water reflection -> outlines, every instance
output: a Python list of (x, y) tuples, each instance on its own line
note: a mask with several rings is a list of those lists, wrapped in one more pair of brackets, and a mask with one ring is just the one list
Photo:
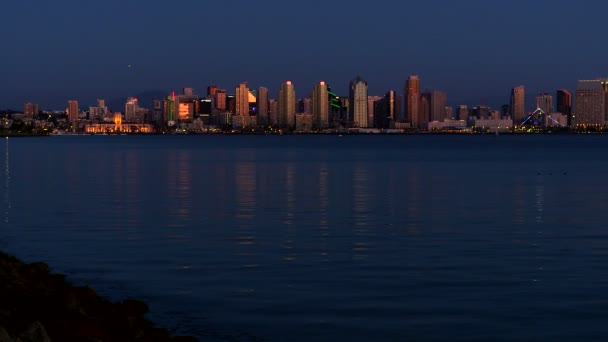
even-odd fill
[(370, 210), (370, 204), (371, 194), (369, 184), (368, 173), (368, 169), (359, 164), (354, 167), (352, 182), (353, 204), (354, 234), (356, 237), (365, 237), (359, 241), (355, 240), (352, 249), (353, 250), (355, 259), (364, 259), (368, 257), (368, 253), (369, 245), (367, 237), (370, 232), (370, 228), (368, 224), (371, 215)]
[[(192, 151), (179, 151), (170, 159), (169, 168), (168, 190), (169, 222), (168, 226), (172, 228), (177, 228), (188, 227), (192, 219), (192, 183), (193, 179), (192, 174)], [(183, 229), (178, 230), (172, 229), (168, 234), (168, 238), (179, 239), (184, 239), (185, 237)]]
[(406, 191), (408, 196), (407, 201), (405, 204), (407, 224), (406, 225), (406, 233), (409, 235), (416, 235), (420, 233), (419, 231), (421, 218), (421, 200), (422, 202), (421, 193), (422, 189), (420, 184), (421, 180), (417, 169), (414, 165), (407, 168), (407, 176), (406, 180), (407, 186)]
[(543, 218), (544, 204), (545, 200), (544, 195), (545, 188), (544, 183), (542, 179), (539, 179), (537, 184), (535, 188), (535, 204), (536, 214), (535, 219), (536, 223), (544, 223)]
[(281, 246), (285, 250), (285, 254), (283, 258), (284, 261), (296, 261), (295, 245), (296, 227), (295, 221), (296, 199), (295, 189), (296, 183), (296, 167), (291, 161), (286, 167), (285, 191), (286, 197), (286, 203), (285, 210), (286, 210), (284, 223), (286, 226), (286, 235)]
[(11, 208), (10, 187), (10, 180), (11, 176), (10, 171), (9, 146), (9, 138), (5, 138), (5, 159), (4, 176), (5, 180), (4, 189), (5, 213), (4, 222), (8, 224), (10, 220), (9, 217), (9, 213)]
[(257, 176), (256, 167), (253, 162), (240, 162), (236, 164), (235, 183), (236, 209), (235, 218), (238, 226), (235, 239), (239, 251), (239, 255), (247, 257), (245, 264), (241, 265), (241, 268), (255, 268), (259, 265), (251, 262), (250, 257), (256, 254), (250, 249), (256, 245), (255, 230), (254, 232), (257, 202), (256, 198), (257, 188)]

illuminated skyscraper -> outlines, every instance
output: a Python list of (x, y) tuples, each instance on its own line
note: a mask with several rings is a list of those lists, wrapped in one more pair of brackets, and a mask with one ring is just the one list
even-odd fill
[(366, 81), (358, 75), (357, 77), (350, 82), (349, 103), (349, 119), (352, 119), (355, 127), (366, 128), (368, 127), (368, 85)]
[(549, 94), (545, 93), (541, 93), (543, 94), (539, 94), (536, 98), (536, 108), (540, 108), (543, 112), (548, 114), (554, 112), (553, 100), (553, 96)]
[(137, 122), (136, 117), (138, 109), (138, 99), (133, 97), (129, 97), (126, 102), (125, 105), (125, 121), (128, 122)]
[(23, 111), (24, 116), (32, 118), (33, 117), (37, 116), (39, 112), (39, 109), (38, 104), (28, 103), (27, 102), (24, 106), (24, 113)]
[(322, 81), (315, 85), (313, 92), (312, 103), (313, 125), (318, 128), (321, 129), (327, 128), (329, 124), (329, 97), (328, 88), (327, 84), (323, 81)]
[(210, 97), (215, 97), (219, 89), (219, 87), (214, 85), (215, 86), (208, 86), (207, 91), (207, 96)]
[(562, 89), (557, 90), (557, 112), (561, 113), (567, 117), (567, 122), (569, 126), (572, 124), (572, 97), (569, 91)]
[(419, 106), (420, 96), (420, 81), (417, 75), (409, 76), (406, 82), (404, 92), (404, 98), (405, 116), (406, 120), (410, 122), (412, 127), (420, 127), (421, 122), (419, 112), (420, 104)]
[(226, 90), (216, 89), (215, 92), (215, 103), (216, 109), (222, 111), (226, 110), (227, 106), (227, 95), (225, 91)]
[(257, 103), (258, 111), (258, 123), (264, 125), (269, 123), (269, 110), (268, 105), (269, 107), (268, 96), (268, 89), (265, 87), (260, 87), (258, 91)]
[(430, 116), (430, 111), (431, 93), (429, 92), (426, 92), (422, 93), (419, 100), (418, 117), (418, 124), (421, 125), (424, 123), (429, 122)]
[(236, 89), (236, 99), (235, 114), (240, 115), (249, 115), (249, 90), (246, 83), (242, 82)]
[(269, 116), (270, 124), (274, 126), (277, 126), (279, 121), (278, 116), (278, 102), (274, 99), (269, 99)]
[(291, 81), (288, 81), (282, 84), (281, 83), (278, 99), (278, 122), (279, 126), (291, 128), (295, 126), (296, 100), (295, 88)]
[(460, 105), (458, 109), (457, 115), (457, 119), (459, 120), (463, 120), (466, 122), (468, 121), (469, 111), (467, 105)]
[(513, 88), (512, 87), (510, 104), (511, 108), (511, 117), (513, 120), (515, 125), (520, 125), (525, 119), (527, 117), (525, 109), (525, 86), (521, 85)]
[(375, 109), (376, 107), (381, 108), (375, 103), (383, 98), (380, 96), (368, 96), (367, 105), (368, 103), (368, 113), (367, 111), (368, 117), (368, 127), (374, 127), (374, 123)]
[(608, 84), (608, 81), (604, 79), (596, 79), (594, 80), (579, 80), (576, 88), (575, 109), (575, 120), (573, 120), (573, 124), (578, 125), (604, 125), (607, 120), (607, 109), (606, 100)]
[(73, 123), (77, 122), (79, 115), (79, 108), (78, 101), (76, 100), (69, 100), (68, 103), (68, 117), (69, 121)]

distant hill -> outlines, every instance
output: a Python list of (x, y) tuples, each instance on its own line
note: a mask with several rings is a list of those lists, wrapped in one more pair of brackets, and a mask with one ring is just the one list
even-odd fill
[[(134, 95), (138, 100), (140, 107), (145, 108), (152, 108), (152, 103), (154, 98), (162, 98), (166, 97), (169, 91), (155, 90), (149, 90)], [(106, 106), (111, 110), (117, 112), (123, 112), (127, 96), (124, 97), (111, 99), (106, 101)]]

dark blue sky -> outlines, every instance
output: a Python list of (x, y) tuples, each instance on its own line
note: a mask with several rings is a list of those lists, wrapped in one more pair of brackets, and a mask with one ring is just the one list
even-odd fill
[(421, 77), (421, 87), (447, 91), (449, 105), (485, 103), (494, 106), (508, 102), (510, 87), (524, 83), (529, 98), (540, 92), (554, 93), (557, 88), (574, 89), (577, 80), (608, 75), (608, 47), (606, 43), (608, 2), (600, 0), (571, 1), (559, 0), (527, 0), (343, 1), (299, 1), (257, 0), (214, 1), (194, 0), (168, 1), (113, 0), (97, 1), (67, 0), (20, 0), (3, 3), (3, 19), (0, 34), (3, 44), (0, 55), (0, 108), (21, 108), (24, 101), (38, 102), (42, 108), (64, 109), (69, 98), (78, 99), (83, 108), (93, 103), (95, 98), (115, 99), (151, 90), (178, 90), (189, 85), (202, 94), (208, 84), (217, 84), (232, 91), (244, 79), (253, 87), (268, 86), (274, 96), (280, 82), (290, 79), (294, 82), (299, 97), (309, 95), (315, 81), (326, 80), (338, 94), (346, 94), (349, 80), (359, 75), (368, 80), (370, 95), (383, 93), (390, 89), (402, 91), (405, 79), (412, 73)]

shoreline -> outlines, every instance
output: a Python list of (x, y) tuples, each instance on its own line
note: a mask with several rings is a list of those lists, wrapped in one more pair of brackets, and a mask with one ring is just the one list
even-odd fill
[(167, 329), (159, 327), (144, 317), (149, 310), (147, 303), (133, 299), (126, 299), (120, 302), (112, 302), (100, 296), (90, 286), (76, 286), (66, 280), (64, 275), (50, 272), (48, 265), (42, 262), (25, 263), (14, 257), (0, 251), (0, 341), (17, 341), (18, 339), (30, 341), (157, 341), (195, 342), (199, 339), (189, 336), (173, 336)]

